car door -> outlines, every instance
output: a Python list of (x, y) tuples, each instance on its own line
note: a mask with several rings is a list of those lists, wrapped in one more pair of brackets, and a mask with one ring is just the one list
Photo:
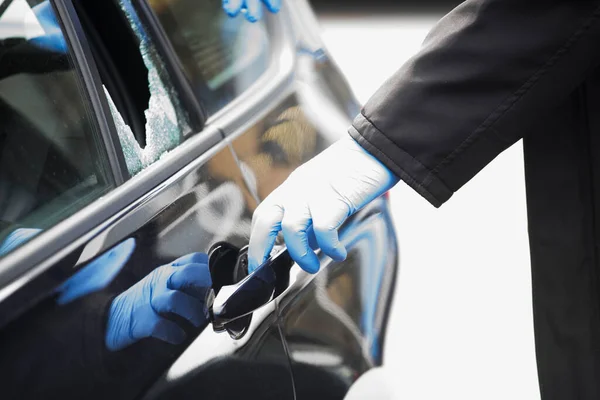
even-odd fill
[[(231, 104), (251, 86), (215, 99), (223, 102), (211, 109), (197, 91), (205, 89), (200, 80), (193, 82), (175, 58), (150, 6), (159, 2), (113, 2), (117, 7), (91, 11), (90, 5), (65, 1), (14, 0), (1, 6), (8, 32), (3, 39), (0, 90), (3, 110), (1, 170), (2, 227), (0, 269), (0, 368), (3, 378), (3, 398), (187, 398), (224, 399), (250, 395), (255, 398), (286, 399), (295, 395), (275, 302), (255, 310), (241, 337), (215, 331), (205, 317), (192, 324), (180, 316), (177, 308), (157, 309), (151, 294), (163, 273), (192, 265), (201, 273), (204, 264), (185, 260), (205, 260), (211, 246), (223, 240), (241, 248), (247, 242), (251, 212), (257, 202), (236, 162), (235, 155), (219, 129), (217, 116), (205, 120), (210, 111)], [(93, 15), (110, 16), (110, 30), (82, 26), (80, 20), (94, 25)], [(130, 54), (134, 50), (140, 55), (121, 66), (114, 54)], [(225, 76), (218, 61), (209, 72), (217, 82)], [(146, 91), (132, 71), (144, 69)], [(215, 8), (192, 8), (188, 11), (214, 12)], [(208, 283), (198, 297), (210, 292)]]

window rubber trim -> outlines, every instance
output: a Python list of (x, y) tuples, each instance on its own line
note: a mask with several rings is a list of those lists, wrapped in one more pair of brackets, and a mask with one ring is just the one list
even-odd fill
[(113, 178), (115, 186), (119, 186), (130, 177), (128, 172), (124, 155), (121, 149), (117, 131), (111, 115), (107, 100), (102, 93), (102, 82), (90, 47), (74, 7), (70, 0), (50, 0), (55, 9), (59, 23), (63, 29), (69, 47), (73, 54), (75, 67), (92, 107), (93, 116), (98, 126), (111, 171), (108, 172)]
[(182, 65), (174, 49), (161, 26), (151, 7), (146, 0), (132, 0), (133, 4), (137, 5), (136, 9), (139, 13), (139, 17), (145, 25), (151, 38), (154, 42), (156, 48), (162, 57), (176, 91), (180, 94), (183, 107), (188, 113), (192, 127), (192, 131), (197, 132), (201, 131), (204, 127), (207, 119), (207, 112), (194, 93), (190, 82), (186, 76)]

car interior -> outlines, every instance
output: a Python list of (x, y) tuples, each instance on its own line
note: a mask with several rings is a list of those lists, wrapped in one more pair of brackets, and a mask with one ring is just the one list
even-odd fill
[[(126, 22), (125, 17), (116, 1), (74, 0), (74, 5), (91, 48), (102, 82), (107, 89), (126, 124), (130, 126), (138, 143), (143, 147), (146, 145), (144, 112), (148, 107), (150, 96), (148, 73), (139, 50), (138, 40)], [(107, 24), (106, 21), (120, 21), (124, 22)]]
[[(0, 233), (0, 240), (19, 226), (46, 228), (97, 196), (111, 184), (103, 164), (104, 156), (97, 151), (100, 147), (96, 142), (98, 133), (82, 95), (78, 78), (69, 54), (41, 46), (30, 38), (27, 31), (30, 27), (24, 24), (14, 26), (14, 32), (0, 39), (0, 136), (0, 221), (4, 228)], [(0, 11), (0, 25), (4, 22), (35, 20), (35, 16), (24, 15), (47, 5), (42, 2), (34, 5), (24, 0), (7, 0)]]

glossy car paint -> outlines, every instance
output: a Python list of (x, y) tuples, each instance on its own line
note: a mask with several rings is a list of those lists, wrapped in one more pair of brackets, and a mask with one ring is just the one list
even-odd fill
[[(183, 322), (188, 337), (182, 345), (170, 345), (155, 339), (145, 339), (120, 352), (107, 351), (103, 342), (107, 303), (156, 268), (190, 252), (206, 252), (214, 243), (224, 240), (242, 248), (248, 241), (252, 213), (258, 204), (295, 169), (343, 134), (359, 106), (320, 42), (307, 2), (286, 2), (280, 14), (269, 17), (275, 57), (268, 71), (244, 94), (208, 119), (203, 131), (198, 133), (154, 164), (101, 199), (0, 260), (0, 277), (4, 277), (0, 291), (0, 369), (3, 375), (3, 398), (193, 398), (211, 399), (244, 398), (269, 399), (315, 398), (342, 399), (350, 386), (362, 373), (381, 363), (386, 321), (397, 266), (397, 246), (385, 198), (380, 198), (353, 217), (342, 229), (341, 239), (349, 250), (348, 260), (337, 264), (322, 256), (320, 273), (311, 276), (293, 265), (288, 288), (277, 298), (255, 312), (245, 335), (235, 340), (225, 332), (215, 332), (208, 322), (197, 329)], [(115, 273), (104, 284), (67, 301), (60, 301), (66, 282), (120, 245), (134, 242), (133, 251), (126, 257), (116, 257), (110, 269)]]

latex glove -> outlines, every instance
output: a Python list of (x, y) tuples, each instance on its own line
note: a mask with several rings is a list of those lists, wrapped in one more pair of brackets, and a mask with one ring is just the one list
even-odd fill
[(108, 349), (114, 351), (122, 349), (143, 338), (153, 337), (172, 344), (180, 344), (185, 338), (185, 332), (180, 326), (171, 320), (165, 318), (165, 314), (172, 313), (179, 315), (197, 327), (205, 322), (204, 302), (206, 290), (212, 285), (208, 264), (208, 258), (206, 254), (200, 253), (194, 253), (182, 257), (169, 264), (157, 268), (140, 281), (114, 299), (110, 307), (105, 341)]
[(0, 256), (4, 255), (28, 240), (39, 233), (42, 229), (32, 228), (19, 228), (14, 231), (10, 233), (6, 239), (0, 244)]
[(255, 22), (261, 19), (263, 14), (261, 3), (264, 3), (268, 10), (273, 13), (277, 13), (281, 7), (281, 0), (222, 0), (222, 5), (225, 12), (231, 17), (237, 16), (240, 12), (244, 13), (247, 20), (251, 22)]
[(108, 250), (81, 269), (62, 284), (55, 290), (59, 294), (56, 300), (58, 305), (64, 305), (80, 298), (90, 293), (96, 292), (101, 290), (108, 286), (121, 271), (128, 261), (135, 250), (136, 242), (134, 238), (129, 238)]
[(253, 217), (248, 256), (249, 270), (253, 271), (269, 256), (275, 242), (277, 234), (281, 230), (290, 255), (307, 272), (314, 273), (318, 271), (320, 263), (312, 248), (320, 247), (323, 252), (337, 262), (345, 259), (347, 252), (344, 246), (339, 242), (338, 230), (348, 217), (388, 190), (398, 182), (398, 178), (374, 157), (349, 136), (338, 141), (308, 162), (296, 169), (283, 184), (273, 191), (255, 210)]
[(67, 53), (67, 44), (65, 40), (58, 21), (50, 3), (48, 0), (47, 0), (31, 8), (38, 22), (44, 30), (44, 34), (30, 39), (30, 42), (41, 48), (59, 53)]

